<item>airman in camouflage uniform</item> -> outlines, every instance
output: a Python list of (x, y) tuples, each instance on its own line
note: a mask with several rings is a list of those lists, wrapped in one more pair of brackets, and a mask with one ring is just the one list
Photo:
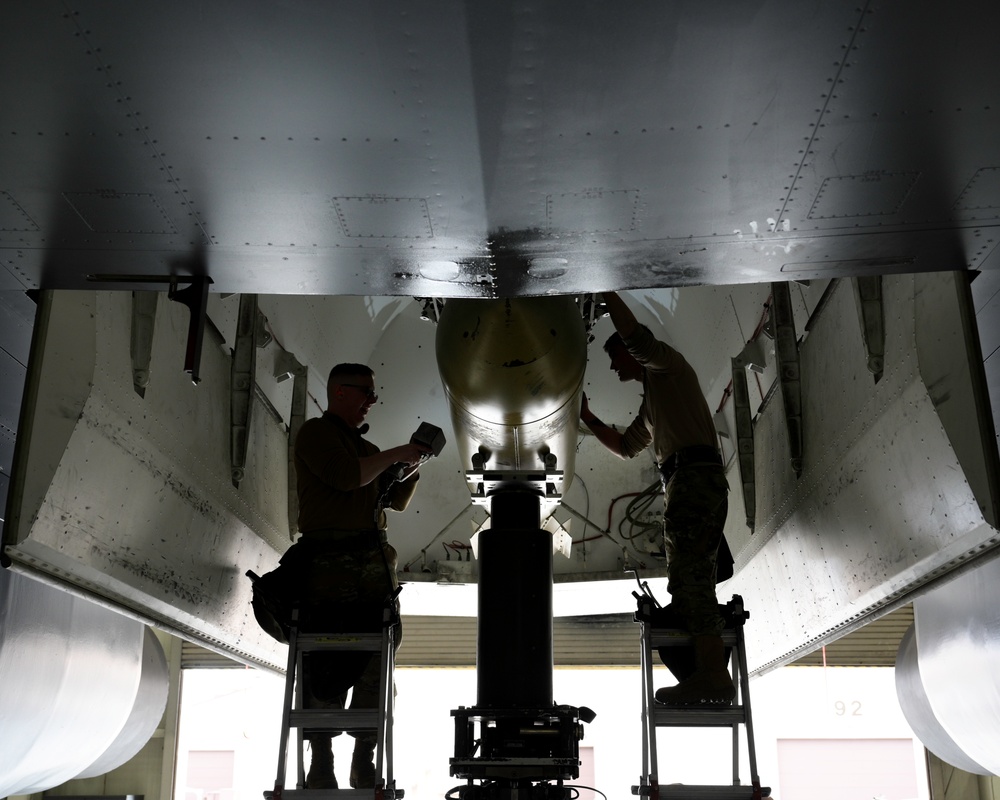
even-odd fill
[[(294, 453), (301, 539), (281, 558), (297, 585), (303, 629), (318, 632), (381, 630), (383, 611), (396, 586), (396, 552), (386, 541), (386, 509), (404, 511), (415, 491), (419, 466), (429, 449), (413, 442), (382, 451), (362, 436), (369, 429), (364, 419), (376, 399), (373, 370), (363, 364), (339, 364), (332, 369), (327, 384), (328, 408), (321, 417), (304, 421), (295, 440)], [(303, 664), (303, 690), (307, 707), (343, 708), (348, 688), (353, 684), (352, 709), (377, 707), (381, 657), (364, 654), (312, 653)], [(337, 788), (329, 735), (310, 735), (312, 753), (306, 788)], [(374, 735), (357, 733), (350, 778), (352, 788), (374, 787)]]
[(584, 394), (580, 418), (606, 448), (621, 458), (633, 458), (651, 445), (663, 480), (665, 495), (664, 534), (673, 610), (694, 638), (695, 672), (675, 687), (662, 688), (655, 693), (658, 701), (671, 704), (731, 703), (736, 691), (725, 665), (725, 649), (720, 635), (725, 625), (716, 597), (717, 560), (728, 507), (728, 484), (716, 444), (716, 434), (712, 414), (702, 394), (697, 375), (683, 356), (639, 324), (632, 312), (616, 293), (604, 292), (604, 298), (616, 330), (604, 346), (621, 381), (642, 381), (644, 392), (638, 414), (623, 433), (602, 423), (590, 410)]

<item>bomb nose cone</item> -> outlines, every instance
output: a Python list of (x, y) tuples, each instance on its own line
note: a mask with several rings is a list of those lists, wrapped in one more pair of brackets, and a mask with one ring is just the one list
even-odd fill
[(496, 299), (449, 299), (445, 304), (437, 327), (436, 350), (438, 366), (449, 404), (463, 468), (473, 469), (473, 456), (481, 451), (489, 454), (487, 470), (543, 470), (554, 454), (558, 469), (564, 472), (564, 491), (571, 481), (578, 430), (580, 397), (586, 365), (586, 334), (582, 317), (572, 296)]

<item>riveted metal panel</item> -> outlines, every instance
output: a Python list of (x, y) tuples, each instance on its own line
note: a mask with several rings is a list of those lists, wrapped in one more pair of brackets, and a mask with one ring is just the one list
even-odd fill
[(829, 177), (824, 180), (807, 215), (810, 220), (844, 217), (890, 216), (898, 213), (918, 178), (919, 173), (890, 173), (872, 172), (859, 175)]
[[(841, 284), (802, 346), (804, 470), (796, 479), (785, 461), (780, 404), (775, 401), (761, 412), (755, 435), (763, 450), (757, 463), (758, 482), (767, 481), (758, 499), (759, 528), (737, 560), (740, 571), (730, 584), (768, 624), (748, 629), (748, 654), (756, 668), (790, 660), (778, 642), (799, 641), (803, 653), (885, 612), (948, 571), (988, 553), (1000, 543), (1000, 533), (988, 523), (961, 466), (960, 456), (971, 458), (968, 441), (956, 452), (945, 425), (949, 411), (934, 394), (942, 376), (924, 378), (918, 335), (944, 335), (963, 326), (957, 303), (939, 290), (934, 303), (919, 303), (919, 278), (899, 277), (885, 280), (886, 324), (886, 370), (878, 385), (867, 372), (851, 293)], [(978, 364), (968, 364), (969, 351), (951, 349), (950, 407), (972, 397), (973, 383), (955, 377)], [(989, 457), (990, 442), (979, 439), (979, 457)], [(965, 418), (966, 427), (982, 421)]]
[(831, 667), (895, 667), (901, 641), (913, 623), (914, 614), (912, 604), (908, 604), (885, 615), (842, 637), (835, 640), (792, 662), (792, 666)]
[(121, 193), (111, 189), (93, 192), (65, 192), (64, 196), (66, 200), (90, 230), (97, 233), (170, 234), (176, 233), (176, 228), (166, 215), (155, 196), (148, 193)]
[(40, 230), (37, 223), (32, 220), (9, 192), (3, 191), (0, 195), (0, 231), (7, 232), (32, 232)]
[[(981, 226), (996, 227), (996, 71), (989, 59), (998, 10), (977, 0), (960, 0), (944, 15), (933, 5), (757, 0), (734, 15), (728, 6), (636, 2), (626, 7), (542, 2), (408, 3), (245, 2), (132, 4), (38, 2), (4, 4), (0, 27), (17, 32), (0, 55), (0, 106), (6, 110), (0, 159), (0, 262), (23, 286), (81, 287), (94, 267), (152, 274), (203, 249), (218, 291), (255, 293), (330, 292), (373, 295), (470, 297), (576, 293), (598, 286), (674, 286), (775, 280), (790, 263), (801, 276), (871, 268), (894, 272), (984, 265)], [(545, 263), (532, 271), (491, 260), (488, 243), (513, 232), (519, 256)]]
[(47, 294), (28, 389), (37, 400), (22, 431), (15, 470), (17, 511), (5, 530), (5, 558), (56, 583), (64, 583), (169, 629), (226, 650), (247, 661), (275, 665), (275, 643), (262, 634), (250, 612), (247, 568), (261, 574), (273, 568), (288, 541), (284, 477), (287, 460), (284, 430), (266, 412), (254, 414), (245, 480), (238, 491), (231, 485), (228, 462), (229, 357), (219, 347), (205, 347), (203, 383), (194, 387), (180, 370), (187, 325), (184, 309), (173, 303), (159, 304), (149, 387), (142, 399), (132, 389), (127, 335), (131, 309), (128, 294), (65, 293)]

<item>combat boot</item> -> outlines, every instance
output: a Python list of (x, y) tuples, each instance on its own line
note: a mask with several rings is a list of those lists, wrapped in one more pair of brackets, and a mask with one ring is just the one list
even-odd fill
[(369, 740), (357, 738), (353, 753), (350, 774), (350, 784), (352, 788), (359, 789), (374, 788), (376, 779), (376, 771), (374, 763), (374, 755), (375, 743)]
[(311, 754), (310, 767), (306, 779), (306, 789), (339, 789), (333, 770), (333, 757), (331, 736), (315, 736), (310, 738), (310, 746)]
[(655, 698), (658, 702), (668, 705), (678, 706), (706, 704), (719, 705), (728, 705), (732, 703), (737, 693), (729, 672), (726, 668), (727, 663), (724, 644), (721, 636), (705, 635), (694, 636), (695, 673), (675, 686), (662, 688), (656, 691)]

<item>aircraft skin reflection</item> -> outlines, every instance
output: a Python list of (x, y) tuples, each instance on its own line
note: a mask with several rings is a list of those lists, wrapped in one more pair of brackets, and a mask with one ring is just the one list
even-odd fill
[[(436, 333), (437, 362), (450, 410), (463, 470), (519, 472), (560, 471), (561, 494), (567, 491), (572, 481), (579, 424), (579, 411), (587, 354), (586, 332), (579, 307), (571, 296), (489, 300), (448, 299), (443, 308)], [(482, 487), (470, 485), (475, 498)]]

